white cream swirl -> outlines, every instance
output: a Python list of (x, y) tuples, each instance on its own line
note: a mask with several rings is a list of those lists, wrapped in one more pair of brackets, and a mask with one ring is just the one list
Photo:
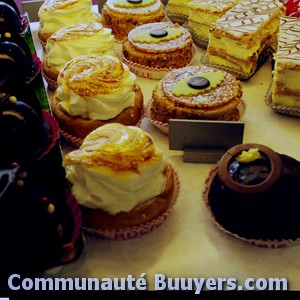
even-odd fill
[(138, 127), (132, 126), (127, 126), (117, 123), (110, 123), (98, 128), (88, 135), (79, 149), (71, 152), (66, 155), (63, 161), (63, 165), (66, 170), (67, 178), (72, 184), (72, 192), (79, 203), (84, 206), (95, 209), (96, 208), (102, 209), (111, 214), (115, 214), (119, 212), (128, 212), (140, 204), (160, 194), (164, 191), (166, 182), (163, 173), (167, 165), (167, 161), (164, 158), (161, 151), (154, 146), (151, 136)]
[(88, 0), (46, 0), (41, 6), (38, 12), (39, 20), (40, 18), (40, 28), (39, 30), (41, 34), (46, 34), (53, 33), (62, 28), (71, 25), (86, 22), (92, 22), (97, 21), (100, 17), (100, 15), (92, 11), (92, 1)]
[(115, 55), (116, 52), (113, 49), (115, 39), (112, 33), (111, 29), (103, 27), (102, 23), (95, 22), (90, 23), (84, 23), (68, 26), (54, 33), (47, 41), (46, 48), (46, 60), (49, 68), (56, 71), (58, 73), (70, 59), (86, 54), (100, 54)]
[(68, 62), (59, 74), (57, 82), (58, 86), (54, 96), (59, 99), (61, 107), (69, 114), (73, 116), (79, 116), (83, 118), (105, 120), (112, 118), (116, 116), (125, 109), (134, 105), (135, 97), (134, 87), (136, 78), (134, 74), (130, 72), (129, 68), (117, 58), (109, 55), (95, 55), (90, 54), (77, 57)]

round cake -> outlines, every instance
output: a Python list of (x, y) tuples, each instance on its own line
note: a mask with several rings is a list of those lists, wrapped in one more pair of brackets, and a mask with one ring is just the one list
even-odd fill
[(295, 159), (283, 154), (279, 154), (268, 147), (260, 144), (242, 144), (229, 149), (224, 155), (219, 162), (216, 170), (212, 172), (207, 183), (206, 194), (205, 198), (208, 206), (211, 211), (216, 222), (226, 231), (241, 239), (257, 245), (264, 246), (278, 247), (288, 245), (297, 240), (300, 236), (300, 224), (298, 213), (300, 206), (298, 199), (300, 183), (300, 162)]
[(88, 0), (45, 0), (41, 6), (38, 12), (39, 20), (40, 24), (38, 32), (38, 37), (43, 47), (45, 46), (48, 38), (55, 32), (67, 26), (75, 24), (91, 22), (102, 22), (101, 15), (92, 11), (92, 1)]
[(83, 242), (81, 232), (81, 212), (76, 201), (71, 196), (62, 166), (62, 159), (58, 142), (58, 127), (53, 116), (43, 111), (33, 90), (24, 82), (19, 79), (11, 78), (0, 82), (0, 132), (1, 136), (0, 159), (0, 172), (1, 176), (0, 187), (0, 232), (2, 244), (0, 251), (0, 286), (5, 285), (8, 276), (12, 274), (19, 274), (25, 277), (34, 277), (41, 276), (43, 272), (50, 268), (72, 261), (79, 256), (83, 248)]
[(163, 5), (160, 0), (140, 0), (136, 1), (132, 0), (109, 0), (104, 3), (101, 11), (104, 19), (104, 21), (107, 27), (112, 28), (113, 33), (118, 41), (122, 41), (126, 38), (131, 29), (137, 26), (148, 23), (160, 22), (166, 20), (166, 16)]
[(72, 184), (73, 194), (82, 207), (83, 221), (83, 226), (93, 231), (101, 236), (119, 239), (139, 236), (157, 227), (165, 218), (177, 195), (177, 184), (172, 166), (167, 162), (162, 153), (155, 145), (151, 136), (137, 126), (127, 126), (117, 123), (110, 123), (96, 129), (87, 136), (80, 148), (67, 154), (63, 161), (63, 165), (66, 169), (67, 178)]
[(152, 97), (149, 108), (150, 112), (150, 117), (152, 120), (168, 124), (169, 119), (194, 119), (217, 120), (237, 120), (241, 117), (238, 107), (241, 103), (242, 91), (241, 83), (230, 73), (206, 66), (188, 66), (180, 69), (173, 70), (157, 83), (153, 90)]
[(138, 26), (131, 30), (128, 35), (128, 39), (123, 44), (123, 49), (122, 51), (124, 58), (134, 63), (151, 68), (160, 68), (173, 69), (187, 66), (191, 62), (193, 55), (193, 44), (191, 35), (187, 29), (179, 25), (165, 22), (158, 22), (154, 23), (151, 23)]
[(137, 125), (141, 119), (143, 111), (143, 96), (140, 88), (136, 83), (136, 76), (130, 72), (129, 68), (116, 57), (105, 55), (84, 55), (75, 58), (68, 62), (61, 71), (58, 78), (58, 87), (51, 102), (52, 109), (55, 116), (59, 123), (62, 132), (80, 140), (85, 138), (87, 134), (98, 127), (110, 122), (118, 122), (127, 125)]
[(17, 32), (11, 29), (4, 27), (0, 27), (0, 81), (6, 78), (11, 77), (16, 77), (28, 82), (40, 71), (40, 62), (36, 55), (32, 54), (28, 45), (22, 36)]
[(115, 39), (110, 30), (112, 29), (104, 28), (102, 24), (98, 22), (93, 22), (89, 23), (82, 23), (69, 26), (57, 31), (48, 38), (45, 49), (45, 54), (43, 62), (43, 73), (50, 86), (54, 91), (57, 87), (57, 79), (59, 72), (65, 65), (68, 61), (78, 56), (87, 54), (112, 55), (116, 56), (116, 52), (113, 48)]

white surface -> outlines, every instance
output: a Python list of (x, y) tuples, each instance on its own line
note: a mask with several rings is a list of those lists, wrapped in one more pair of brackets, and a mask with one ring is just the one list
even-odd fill
[[(149, 290), (153, 289), (154, 275), (160, 273), (170, 277), (203, 277), (224, 278), (235, 277), (242, 283), (247, 277), (260, 278), (276, 277), (288, 279), (290, 290), (300, 290), (300, 245), (279, 249), (266, 249), (246, 244), (219, 231), (210, 218), (201, 196), (204, 181), (213, 165), (207, 164), (182, 163), (182, 151), (168, 151), (168, 137), (150, 123), (144, 119), (141, 126), (152, 135), (155, 141), (165, 154), (174, 164), (181, 180), (181, 192), (176, 205), (173, 211), (162, 226), (140, 238), (124, 241), (99, 240), (92, 238), (87, 238), (84, 253), (77, 262), (64, 266), (60, 273), (63, 277), (82, 277), (115, 278), (126, 277), (130, 274), (138, 278), (145, 272)], [(243, 82), (244, 100), (247, 106), (246, 112), (243, 118), (245, 125), (244, 143), (251, 142), (264, 144), (278, 152), (287, 154), (300, 160), (300, 140), (299, 136), (300, 120), (277, 114), (264, 103), (264, 98), (269, 86), (271, 78), (271, 65), (269, 60), (249, 81)], [(149, 100), (153, 87), (157, 81), (148, 79), (138, 78), (137, 80), (141, 87), (144, 95), (145, 103)], [(37, 40), (37, 23), (32, 23), (33, 37)], [(203, 50), (199, 49), (193, 64), (198, 63)], [(36, 42), (37, 52), (41, 55), (41, 45)]]

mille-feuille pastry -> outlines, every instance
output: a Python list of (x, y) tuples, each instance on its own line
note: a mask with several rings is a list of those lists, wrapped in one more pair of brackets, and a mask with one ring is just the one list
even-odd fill
[(45, 55), (43, 61), (43, 73), (50, 86), (54, 91), (57, 87), (57, 78), (60, 71), (68, 61), (78, 56), (88, 54), (111, 55), (116, 56), (116, 50), (114, 50), (114, 44), (115, 40), (112, 34), (111, 29), (103, 27), (102, 23), (96, 22), (91, 22), (87, 23), (82, 23), (64, 27), (53, 34), (48, 38), (45, 49)]
[(167, 13), (169, 18), (175, 23), (182, 24), (186, 21), (187, 21), (190, 13), (189, 10), (189, 3), (193, 0), (168, 0), (167, 6)]
[(92, 131), (98, 127), (110, 122), (118, 122), (127, 125), (136, 125), (140, 122), (143, 112), (143, 95), (139, 86), (136, 82), (136, 76), (130, 72), (129, 68), (116, 57), (105, 55), (97, 55), (85, 55), (77, 57), (68, 62), (61, 71), (58, 78), (58, 86), (52, 99), (50, 100), (53, 112), (65, 137), (68, 136), (68, 141), (77, 140), (80, 142)]
[(128, 32), (135, 27), (143, 24), (150, 23), (165, 21), (166, 17), (164, 7), (160, 0), (109, 0), (104, 3), (101, 11), (104, 19), (105, 25), (110, 28), (112, 28), (112, 31), (118, 41), (122, 41), (127, 38)]
[(92, 0), (46, 0), (41, 6), (38, 12), (39, 19), (40, 25), (38, 31), (38, 37), (43, 47), (45, 46), (48, 38), (55, 32), (67, 26), (75, 24), (90, 22), (103, 22), (100, 14), (92, 11)]
[(269, 47), (268, 52), (264, 53), (274, 40), (275, 41), (279, 28), (280, 17), (284, 16), (285, 10), (283, 3), (277, 1), (241, 0), (240, 2), (211, 25), (209, 32), (208, 57), (209, 63), (218, 66), (223, 67), (233, 72), (241, 79), (247, 79), (251, 77), (262, 63), (263, 63), (272, 52), (273, 48)]
[(143, 24), (131, 30), (128, 35), (128, 39), (123, 44), (123, 48), (122, 53), (125, 59), (134, 66), (137, 64), (147, 68), (170, 69), (168, 70), (187, 66), (192, 60), (194, 51), (192, 38), (190, 32), (180, 25), (166, 22), (157, 22), (155, 23)]
[(241, 117), (239, 107), (242, 102), (241, 98), (243, 93), (241, 83), (230, 73), (206, 66), (188, 66), (170, 72), (155, 85), (152, 95), (152, 99), (147, 109), (147, 115), (151, 120), (168, 124), (170, 119), (187, 119), (220, 120), (237, 120)]
[(79, 149), (68, 153), (64, 158), (63, 165), (66, 169), (67, 179), (71, 182), (73, 194), (81, 206), (83, 219), (83, 228), (96, 235), (113, 239), (127, 239), (142, 235), (159, 226), (165, 219), (173, 205), (178, 193), (178, 179), (171, 164), (164, 157), (162, 151), (156, 147), (151, 136), (139, 127), (133, 126), (126, 126), (119, 123), (110, 123), (96, 129), (87, 136)]

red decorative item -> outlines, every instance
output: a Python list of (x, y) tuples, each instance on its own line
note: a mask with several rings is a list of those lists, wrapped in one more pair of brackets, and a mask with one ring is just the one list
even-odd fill
[(298, 13), (299, 4), (299, 0), (288, 0), (286, 1), (285, 1), (284, 5), (286, 8), (286, 15), (288, 16), (295, 17), (299, 17), (300, 15), (299, 11)]

